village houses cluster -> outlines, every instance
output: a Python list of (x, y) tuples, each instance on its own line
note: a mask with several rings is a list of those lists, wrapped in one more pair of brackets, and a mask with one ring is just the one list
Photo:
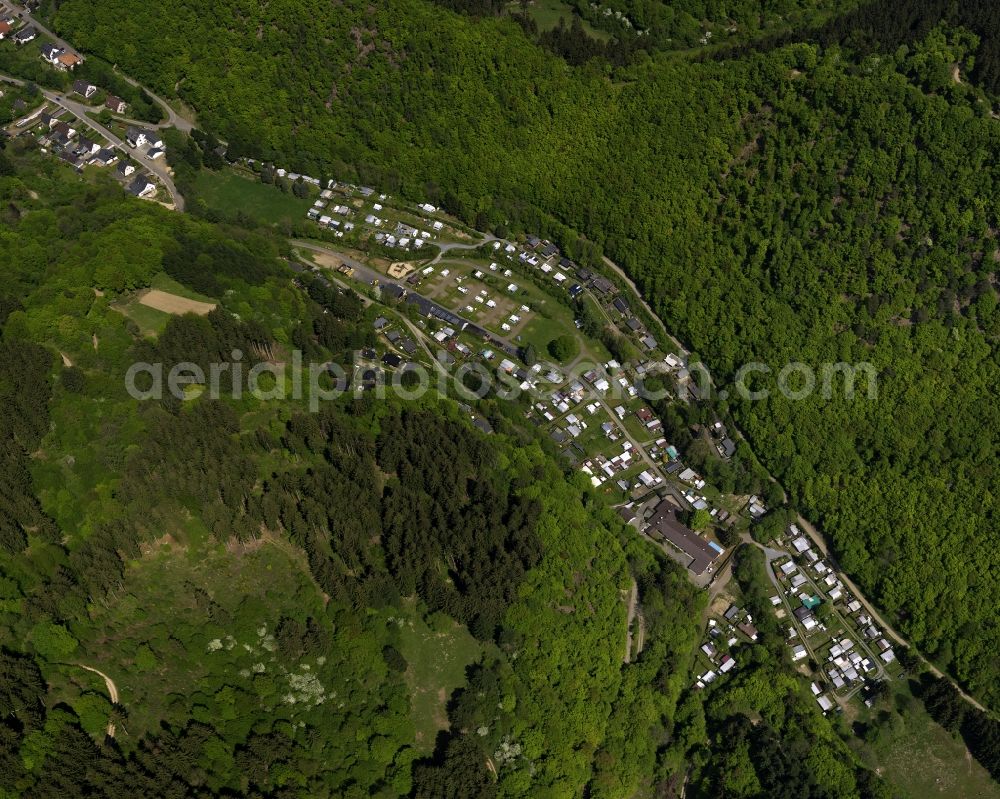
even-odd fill
[[(782, 588), (782, 595), (775, 595), (770, 599), (780, 620), (788, 620), (788, 644), (793, 662), (803, 662), (811, 658), (820, 668), (819, 680), (813, 683), (813, 693), (822, 707), (824, 690), (849, 697), (873, 681), (885, 679), (885, 668), (896, 661), (893, 648), (858, 598), (854, 597), (836, 571), (816, 552), (813, 543), (792, 523), (788, 536), (794, 555), (774, 562), (776, 574)], [(786, 608), (791, 608), (791, 618), (787, 619)], [(825, 602), (828, 608), (819, 613)]]

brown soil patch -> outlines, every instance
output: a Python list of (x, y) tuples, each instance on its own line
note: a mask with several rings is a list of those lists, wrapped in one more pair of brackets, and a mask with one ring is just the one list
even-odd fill
[(160, 311), (171, 314), (180, 314), (191, 313), (204, 316), (216, 308), (216, 304), (196, 301), (155, 289), (151, 289), (139, 298), (139, 303)]
[(415, 268), (413, 264), (402, 262), (396, 262), (389, 265), (387, 272), (389, 277), (400, 279), (404, 278), (414, 271)]

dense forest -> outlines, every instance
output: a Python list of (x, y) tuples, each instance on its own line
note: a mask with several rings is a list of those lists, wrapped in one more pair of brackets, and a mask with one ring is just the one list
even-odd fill
[(572, 255), (587, 236), (630, 272), (670, 327), (704, 358), (722, 384), (750, 360), (780, 368), (790, 361), (872, 363), (878, 375), (878, 401), (843, 396), (722, 404), (749, 434), (761, 459), (787, 488), (794, 503), (822, 524), (847, 568), (916, 645), (989, 704), (996, 706), (998, 629), (989, 604), (976, 598), (996, 594), (995, 505), (998, 442), (996, 241), (1000, 135), (989, 90), (998, 42), (985, 4), (914, 3), (901, 15), (869, 5), (801, 34), (802, 44), (779, 39), (772, 50), (735, 51), (696, 61), (653, 56), (617, 68), (598, 56), (574, 68), (531, 44), (519, 23), (506, 18), (470, 19), (415, 0), (343, 5), (335, 16), (304, 0), (291, 13), (273, 6), (239, 8), (66, 0), (55, 15), (56, 24), (84, 47), (114, 59), (157, 90), (181, 92), (207, 128), (230, 141), (231, 151), (276, 160), (311, 173), (371, 183), (445, 206), (470, 222), (502, 231), (524, 229), (556, 237)]
[[(8, 216), (0, 259), (0, 396), (13, 411), (2, 421), (0, 519), (0, 786), (5, 796), (267, 797), (631, 796), (641, 793), (677, 794), (696, 752), (711, 752), (719, 733), (701, 720), (703, 698), (687, 688), (704, 600), (678, 566), (627, 530), (614, 512), (552, 458), (518, 409), (484, 404), (496, 432), (485, 437), (450, 400), (430, 399), (406, 406), (345, 398), (312, 415), (301, 401), (232, 397), (136, 401), (124, 389), (124, 371), (135, 360), (211, 362), (236, 347), (252, 354), (306, 340), (323, 357), (339, 358), (346, 336), (366, 341), (374, 314), (353, 295), (293, 276), (280, 259), (284, 245), (271, 233), (205, 223), (125, 196), (103, 176), (81, 177), (58, 162), (9, 145), (0, 196)], [(135, 289), (163, 280), (210, 293), (221, 305), (207, 316), (169, 317), (155, 336), (145, 335), (130, 314)], [(804, 699), (795, 716), (820, 738), (803, 780), (818, 785), (830, 760), (843, 759), (833, 797), (881, 796), (814, 706)], [(648, 622), (642, 656), (624, 664), (626, 596), (635, 579)], [(420, 683), (415, 667), (453, 658), (463, 648), (458, 690)], [(749, 719), (766, 696), (722, 701), (710, 719)], [(780, 657), (759, 675), (783, 673), (786, 690), (794, 681)], [(774, 717), (775, 729), (793, 738), (787, 719)]]

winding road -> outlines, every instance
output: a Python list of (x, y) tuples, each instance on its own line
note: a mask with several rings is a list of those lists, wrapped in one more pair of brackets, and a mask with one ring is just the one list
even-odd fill
[(984, 713), (990, 712), (974, 698), (966, 693), (958, 683), (928, 660), (899, 633), (887, 623), (873, 604), (869, 602), (847, 575), (837, 565), (836, 558), (830, 553), (827, 543), (814, 525), (799, 515), (797, 521), (801, 528), (837, 570), (838, 576), (851, 591), (873, 618), (893, 641), (914, 653), (933, 675), (940, 679), (947, 679), (968, 703)]
[[(88, 115), (99, 110), (93, 107), (48, 90), (38, 89), (46, 100), (71, 114), (82, 124), (106, 139), (112, 147), (127, 155), (134, 161), (147, 169), (158, 178), (170, 196), (174, 210), (183, 211), (185, 207), (184, 199), (178, 190), (164, 161), (150, 159), (138, 149), (134, 149), (104, 126)], [(25, 81), (5, 74), (0, 74), (0, 81), (19, 86), (27, 85)]]
[[(174, 209), (184, 211), (184, 199), (177, 189), (165, 164), (151, 160), (141, 153), (131, 148), (105, 127), (90, 118), (87, 114), (97, 110), (57, 93), (42, 90), (46, 99), (71, 113), (85, 125), (109, 141), (117, 149), (127, 154), (157, 177), (171, 196)], [(886, 622), (853, 582), (840, 571), (843, 581), (893, 640), (916, 653), (933, 674), (952, 683), (967, 702), (978, 709), (985, 711), (981, 704), (962, 690), (961, 686), (920, 655), (914, 647)], [(688, 354), (681, 342), (670, 333), (666, 325), (646, 300), (630, 276), (618, 265), (608, 257), (603, 257), (604, 262), (629, 288), (635, 298), (682, 354)], [(146, 126), (155, 128), (174, 127), (184, 132), (191, 132), (193, 124), (180, 115), (163, 99), (135, 80), (114, 69), (129, 84), (141, 89), (161, 107), (167, 118), (165, 122)], [(293, 240), (292, 245), (337, 257), (350, 264), (369, 282), (375, 279), (384, 280), (385, 276), (335, 251), (302, 241)], [(64, 48), (76, 52), (75, 48), (20, 7), (14, 7), (5, 2), (3, 6)], [(432, 262), (437, 262), (448, 252), (455, 250), (471, 250), (497, 239), (487, 234), (482, 240), (470, 243), (451, 243), (439, 245), (440, 251)], [(799, 523), (822, 552), (833, 561), (824, 537), (813, 525), (800, 516)], [(520, 349), (501, 337), (490, 334), (492, 341), (500, 346), (509, 354), (516, 354)], [(81, 666), (102, 676), (105, 680), (113, 702), (117, 702), (117, 689), (109, 677), (91, 667)], [(24, 85), (24, 81), (0, 74), (0, 79), (16, 85)], [(746, 442), (743, 432), (733, 424), (734, 434)], [(652, 466), (656, 468), (645, 454), (645, 449), (633, 441)], [(109, 734), (113, 735), (114, 727), (109, 722)], [(597, 399), (607, 407), (602, 397)], [(770, 577), (775, 577), (769, 566)], [(778, 482), (770, 474), (771, 481)], [(422, 298), (434, 305), (433, 301)]]
[(177, 113), (169, 103), (132, 78), (120, 72), (115, 65), (114, 71), (128, 83), (144, 92), (160, 106), (167, 118), (165, 122), (154, 124), (125, 120), (131, 124), (153, 127), (160, 129), (172, 127), (189, 134), (194, 126), (189, 120)]

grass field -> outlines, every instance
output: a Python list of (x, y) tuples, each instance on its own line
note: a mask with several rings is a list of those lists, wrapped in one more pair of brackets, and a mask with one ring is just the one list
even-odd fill
[[(567, 26), (571, 25), (574, 14), (574, 10), (569, 4), (560, 0), (532, 0), (528, 8), (528, 14), (535, 22), (540, 32), (554, 29), (558, 24), (560, 18), (564, 19)], [(581, 20), (583, 28), (591, 37), (600, 41), (608, 41), (612, 37), (606, 32), (595, 28), (585, 20)], [(513, 3), (507, 8), (512, 12), (520, 13), (520, 3)]]
[(134, 299), (122, 304), (112, 306), (137, 324), (143, 336), (154, 336), (162, 332), (171, 315), (145, 305)]
[[(171, 315), (163, 311), (140, 302), (140, 295), (136, 294), (126, 300), (113, 304), (113, 308), (135, 322), (144, 336), (153, 336), (159, 334), (165, 327)], [(197, 302), (212, 303), (214, 300), (189, 289), (163, 273), (159, 273), (151, 280), (151, 288)]]
[(480, 648), (478, 643), (463, 626), (440, 615), (436, 617), (433, 630), (415, 611), (404, 617), (399, 630), (399, 649), (410, 665), (405, 675), (412, 692), (411, 698), (412, 716), (416, 730), (416, 746), (423, 753), (430, 753), (433, 749), (437, 732), (448, 727), (446, 704), (452, 692), (465, 683), (465, 668), (479, 657)]
[[(931, 719), (918, 699), (904, 699), (908, 707), (901, 717), (895, 714), (892, 723), (880, 725), (882, 734), (876, 742), (866, 747), (862, 755), (864, 760), (907, 799), (972, 799), (1000, 799), (1000, 787), (968, 752), (964, 744)], [(902, 697), (911, 697), (903, 681), (893, 681)]]
[(196, 197), (205, 202), (208, 207), (228, 215), (242, 212), (264, 224), (272, 224), (283, 219), (295, 220), (304, 219), (313, 202), (312, 198), (302, 199), (295, 197), (290, 191), (286, 193), (275, 187), (227, 169), (216, 172), (205, 170), (200, 171), (195, 182)]
[(215, 302), (215, 299), (194, 291), (174, 280), (165, 273), (161, 272), (154, 275), (150, 283), (151, 288), (180, 296), (195, 301), (209, 303)]

